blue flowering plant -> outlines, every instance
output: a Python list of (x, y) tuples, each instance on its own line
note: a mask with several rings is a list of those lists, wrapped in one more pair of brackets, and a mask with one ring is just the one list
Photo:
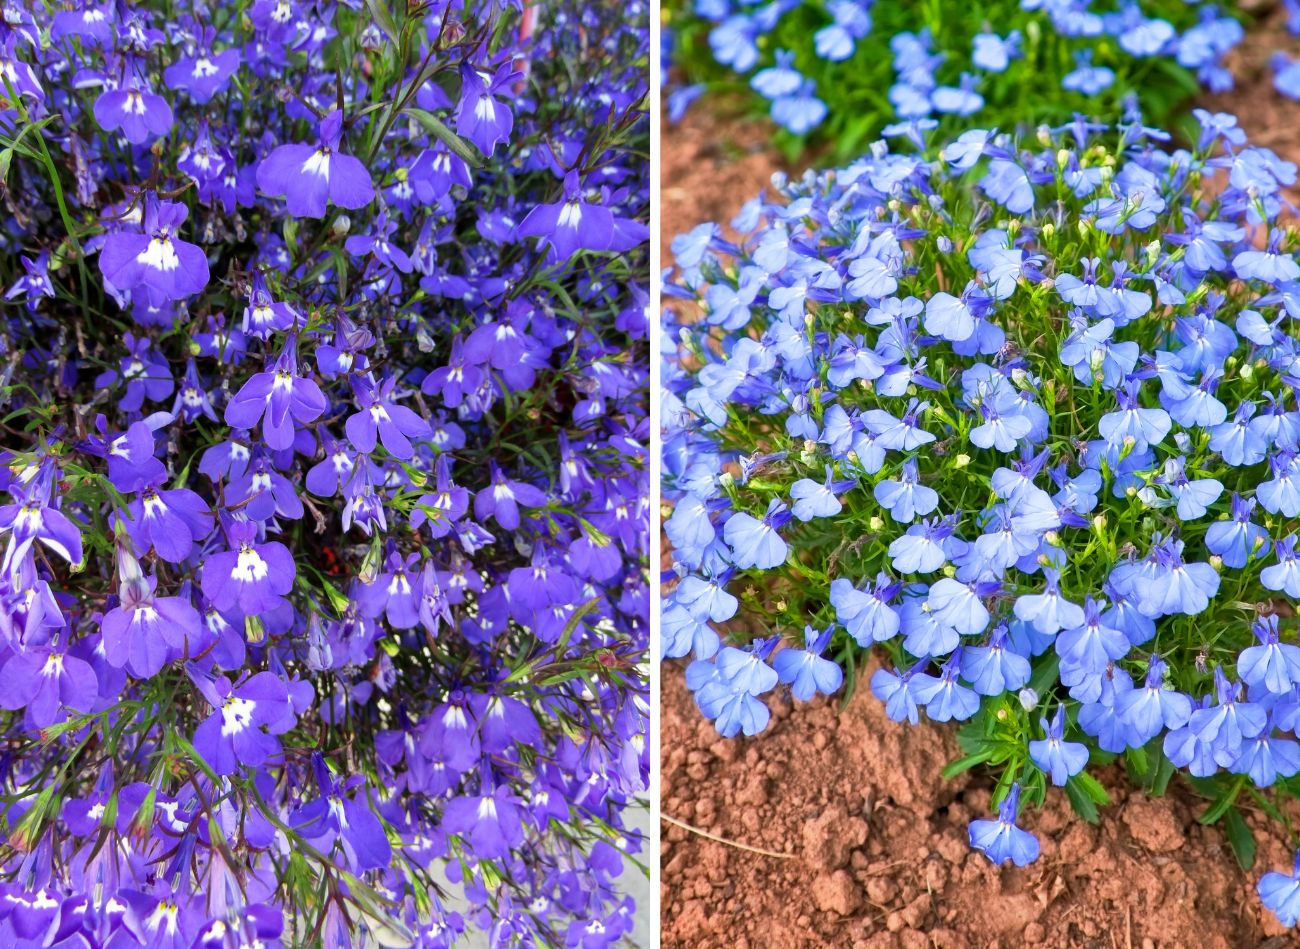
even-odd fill
[(602, 946), (622, 939), (636, 912), (624, 889), (644, 844), (628, 819), (647, 783), (647, 569), (648, 13), (646, 7), (446, 0), (406, 5), (256, 0), (223, 4), (11, 4), (0, 27), (4, 317), (0, 324), (0, 729), (0, 945), (22, 947), (447, 946), (477, 927), (497, 944)]
[(1075, 112), (1116, 116), (1123, 97), (1138, 91), (1147, 116), (1158, 123), (1170, 120), (1176, 107), (1200, 90), (1223, 91), (1233, 86), (1222, 57), (1240, 41), (1244, 32), (1229, 4), (1200, 0), (984, 0), (975, 3), (771, 0), (677, 0), (669, 5), (672, 57), (684, 81), (667, 95), (671, 113), (678, 116), (706, 89), (731, 92), (769, 116), (782, 131), (780, 141), (792, 155), (809, 142), (846, 161), (884, 130), (935, 126), (948, 137), (973, 123), (1013, 130), (1021, 122), (1067, 122)]
[[(933, 158), (878, 143), (850, 165), (791, 181), (777, 175), (773, 195), (748, 202), (734, 222), (738, 241), (705, 224), (673, 241), (676, 263), (664, 318), (664, 495), (673, 505), (664, 525), (674, 561), (662, 605), (664, 658), (690, 657), (685, 678), (701, 710), (724, 736), (761, 734), (770, 721), (764, 697), (786, 684), (797, 700), (868, 687), (894, 721), (957, 722), (963, 755), (948, 772), (984, 766), (996, 776), (997, 819), (972, 823), (971, 844), (997, 862), (1031, 863), (1040, 849), (1019, 810), (1060, 792), (1090, 821), (1109, 797), (1093, 772), (1115, 760), (1157, 795), (1176, 774), (1209, 801), (1202, 820), (1222, 823), (1243, 865), (1256, 851), (1240, 805), (1277, 815), (1300, 787), (1300, 658), (1294, 602), (1300, 594), (1300, 333), (1300, 240), (1281, 220), (1297, 167), (1249, 141), (1231, 116), (1198, 111), (1199, 135), (1184, 149), (1131, 113), (1114, 127), (1080, 120), (1021, 140), (993, 130), (967, 130)], [(1270, 877), (1265, 900), (1286, 899), (1295, 920), (1295, 885)]]

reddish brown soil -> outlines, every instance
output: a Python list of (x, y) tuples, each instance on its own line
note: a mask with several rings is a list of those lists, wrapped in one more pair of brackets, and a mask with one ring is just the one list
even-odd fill
[(703, 222), (717, 222), (731, 235), (729, 222), (745, 202), (769, 186), (772, 173), (786, 167), (770, 145), (772, 129), (766, 122), (739, 121), (723, 107), (696, 104), (680, 124), (671, 125), (664, 119), (661, 158), (661, 214), (660, 239), (665, 267), (673, 261), (669, 248), (672, 238)]
[(842, 713), (828, 700), (792, 708), (788, 699), (775, 699), (772, 726), (757, 739), (721, 739), (693, 705), (678, 666), (664, 670), (662, 813), (743, 845), (791, 856), (780, 858), (747, 852), (665, 823), (661, 848), (663, 946), (696, 949), (790, 949), (825, 946), (883, 949), (1051, 947), (1232, 949), (1292, 945), (1281, 926), (1260, 905), (1252, 889), (1263, 868), (1288, 866), (1290, 852), (1280, 832), (1249, 815), (1260, 845), (1256, 872), (1239, 870), (1219, 830), (1198, 825), (1194, 816), (1204, 807), (1174, 784), (1163, 799), (1132, 792), (1118, 771), (1099, 774), (1115, 800), (1095, 827), (1074, 816), (1062, 795), (1052, 795), (1045, 810), (1026, 813), (1022, 822), (1040, 835), (1043, 856), (1028, 869), (997, 868), (967, 846), (967, 822), (989, 814), (990, 780), (980, 773), (944, 781), (940, 769), (958, 755), (950, 728), (896, 725), (867, 691), (857, 693)]
[[(805, 947), (1020, 947), (1271, 949), (1300, 944), (1259, 903), (1253, 889), (1262, 871), (1289, 866), (1292, 852), (1279, 828), (1248, 814), (1260, 848), (1253, 871), (1240, 871), (1219, 829), (1201, 827), (1194, 817), (1205, 807), (1175, 779), (1167, 797), (1151, 798), (1132, 788), (1119, 770), (1100, 773), (1114, 800), (1095, 828), (1074, 815), (1062, 795), (1051, 795), (1046, 809), (1023, 816), (1042, 841), (1042, 858), (1028, 869), (996, 868), (967, 845), (967, 823), (989, 815), (990, 779), (980, 771), (945, 782), (940, 769), (958, 755), (951, 729), (938, 726), (905, 727), (888, 721), (878, 701), (861, 690), (842, 712), (827, 700), (792, 707), (787, 696), (772, 699), (773, 724), (758, 738), (722, 740), (694, 706), (677, 664), (664, 668), (662, 727), (662, 803), (664, 815), (739, 844), (787, 855), (775, 858), (719, 843), (665, 822), (661, 849), (663, 946), (696, 949), (801, 949)], [(769, 146), (766, 126), (718, 118), (699, 103), (680, 126), (664, 126), (661, 238), (667, 265), (670, 238), (703, 221), (727, 222), (784, 164)], [(1251, 36), (1235, 64), (1242, 76), (1237, 93), (1208, 100), (1206, 107), (1237, 113), (1254, 141), (1300, 161), (1300, 107), (1274, 92), (1266, 59), (1275, 48), (1296, 49), (1275, 18), (1267, 36)]]

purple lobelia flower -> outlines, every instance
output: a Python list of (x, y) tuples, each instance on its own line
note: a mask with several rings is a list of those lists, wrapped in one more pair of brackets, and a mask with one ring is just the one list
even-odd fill
[(430, 534), (435, 538), (447, 536), (468, 510), (468, 491), (452, 481), (448, 456), (440, 455), (435, 465), (435, 493), (421, 495), (411, 514), (411, 525), (415, 530), (427, 523)]
[(357, 594), (357, 601), (363, 615), (373, 618), (385, 616), (390, 626), (396, 629), (407, 629), (416, 625), (420, 620), (418, 609), (419, 601), (418, 585), (420, 570), (420, 554), (412, 553), (405, 560), (396, 552), (388, 557), (387, 570), (379, 575), (373, 583), (361, 586)]
[(38, 541), (57, 555), (71, 563), (79, 563), (82, 558), (81, 533), (71, 519), (50, 504), (51, 483), (47, 477), (38, 476), (23, 492), (13, 491), (16, 502), (0, 506), (0, 534), (8, 533), (8, 541), (0, 571), (7, 574), (26, 556), (34, 543)]
[(479, 365), (465, 359), (463, 338), (457, 335), (452, 342), (451, 352), (446, 365), (433, 370), (422, 380), (421, 391), (427, 395), (440, 394), (446, 406), (450, 408), (457, 408), (464, 402), (467, 395), (477, 391), (483, 380), (483, 372)]
[(341, 840), (355, 870), (359, 872), (386, 866), (391, 858), (391, 848), (382, 824), (365, 797), (364, 780), (358, 776), (342, 781), (335, 777), (320, 755), (313, 755), (313, 769), (322, 796), (296, 809), (290, 816), (289, 823), (306, 837), (313, 840), (325, 837)]
[(131, 423), (126, 432), (106, 440), (102, 450), (107, 458), (109, 479), (120, 492), (138, 491), (141, 484), (162, 481), (166, 475), (166, 469), (154, 455), (155, 441), (153, 430), (145, 420)]
[(462, 88), (456, 116), (456, 131), (473, 143), (486, 155), (490, 155), (498, 143), (508, 140), (513, 127), (513, 116), (511, 110), (497, 99), (515, 77), (513, 65), (508, 63), (499, 67), (494, 75), (489, 76), (466, 64), (461, 67)]
[(192, 745), (219, 776), (234, 774), (242, 767), (258, 767), (280, 753), (281, 745), (275, 735), (289, 730), (295, 718), (286, 684), (272, 672), (259, 672), (235, 686), (225, 675), (211, 681), (195, 675), (191, 677), (214, 711), (197, 727)]
[(356, 465), (353, 455), (346, 448), (344, 444), (325, 434), (323, 438), (323, 446), (324, 458), (308, 470), (305, 481), (306, 488), (317, 496), (330, 497), (338, 493), (340, 486), (348, 483)]
[(44, 728), (62, 719), (64, 707), (86, 713), (93, 708), (99, 697), (99, 685), (93, 669), (83, 660), (60, 649), (40, 646), (12, 655), (0, 670), (0, 707), (8, 709), (26, 709), (27, 720), (31, 727)]
[(164, 400), (171, 395), (174, 385), (169, 366), (165, 358), (154, 349), (150, 339), (128, 332), (123, 335), (123, 343), (128, 353), (119, 361), (120, 373), (110, 370), (96, 377), (96, 385), (105, 388), (113, 384), (120, 378), (124, 381), (126, 392), (119, 402), (119, 407), (132, 412), (140, 410), (146, 399), (156, 402)]
[(519, 507), (538, 508), (544, 507), (547, 501), (545, 492), (533, 485), (509, 479), (493, 459), (489, 464), (490, 470), (490, 484), (476, 493), (474, 504), (474, 514), (480, 520), (485, 520), (489, 517), (494, 517), (499, 525), (506, 530), (513, 530), (520, 525)]
[(202, 249), (196, 245), (180, 240), (177, 235), (188, 214), (185, 205), (152, 197), (146, 199), (142, 231), (118, 230), (107, 236), (99, 259), (100, 271), (113, 286), (124, 291), (141, 287), (155, 300), (161, 302), (182, 299), (203, 290), (209, 279), (208, 261)]
[(289, 214), (298, 217), (323, 218), (328, 202), (349, 210), (363, 208), (374, 199), (374, 191), (370, 176), (360, 159), (339, 152), (343, 127), (342, 113), (337, 108), (322, 120), (318, 128), (318, 145), (292, 144), (278, 146), (258, 166), (256, 176), (258, 187), (267, 194), (286, 198)]
[(263, 437), (271, 449), (280, 450), (291, 448), (296, 431), (295, 422), (306, 423), (314, 421), (325, 411), (326, 400), (318, 385), (310, 379), (298, 374), (295, 342), (290, 342), (283, 350), (271, 370), (254, 374), (227, 405), (224, 417), (227, 424), (250, 431), (262, 419)]
[(224, 88), (241, 63), (240, 51), (232, 47), (218, 52), (212, 49), (216, 31), (206, 27), (201, 33), (200, 40), (188, 54), (178, 59), (164, 70), (164, 77), (169, 87), (186, 90), (195, 102), (203, 104)]
[(344, 426), (350, 442), (359, 451), (367, 454), (374, 450), (377, 438), (388, 453), (401, 460), (410, 459), (415, 453), (409, 439), (429, 436), (431, 432), (430, 424), (409, 409), (392, 400), (397, 379), (390, 377), (377, 386), (369, 379), (353, 378), (353, 387), (360, 411), (348, 418)]
[(195, 544), (207, 537), (211, 531), (213, 520), (208, 507), (196, 493), (188, 489), (163, 490), (159, 481), (140, 487), (140, 496), (131, 502), (124, 518), (129, 534), (142, 554), (152, 547), (162, 559), (171, 563), (180, 563), (189, 556)]
[(267, 284), (265, 274), (259, 270), (253, 276), (249, 293), (249, 302), (243, 313), (242, 332), (263, 339), (269, 338), (274, 331), (284, 331), (299, 325), (300, 317), (296, 310), (287, 303), (275, 301)]
[(134, 70), (128, 69), (129, 75), (125, 76), (119, 85), (100, 94), (94, 105), (94, 114), (101, 127), (107, 131), (118, 130), (132, 144), (141, 144), (151, 139), (166, 135), (173, 123), (173, 113), (165, 98), (151, 91), (148, 86), (134, 75)]
[(577, 172), (570, 171), (566, 176), (564, 183), (564, 200), (556, 203), (536, 205), (518, 225), (517, 235), (521, 237), (539, 237), (549, 242), (559, 260), (567, 260), (579, 250), (602, 250), (610, 247), (614, 237), (614, 217), (607, 207), (585, 200)]
[(464, 836), (480, 859), (491, 860), (503, 857), (522, 842), (523, 832), (520, 810), (521, 800), (504, 784), (482, 791), (476, 796), (461, 796), (452, 798), (444, 808), (443, 825), (447, 832)]
[(187, 640), (200, 635), (201, 621), (198, 613), (189, 601), (180, 597), (161, 597), (156, 595), (157, 577), (140, 575), (137, 566), (120, 583), (120, 604), (104, 616), (101, 622), (101, 632), (105, 656), (109, 664), (116, 668), (125, 668), (138, 678), (147, 678), (156, 674), (170, 659), (184, 648)]
[(25, 273), (14, 282), (5, 294), (5, 299), (11, 300), (21, 297), (26, 298), (29, 309), (34, 309), (41, 297), (55, 297), (55, 291), (49, 275), (50, 253), (43, 250), (34, 261), (26, 255), (21, 256), (20, 260)]
[(296, 570), (292, 555), (284, 545), (278, 542), (254, 543), (258, 528), (252, 522), (236, 521), (226, 530), (232, 549), (208, 557), (202, 569), (202, 591), (220, 611), (237, 610), (248, 616), (259, 616), (279, 606), (283, 598), (292, 588)]

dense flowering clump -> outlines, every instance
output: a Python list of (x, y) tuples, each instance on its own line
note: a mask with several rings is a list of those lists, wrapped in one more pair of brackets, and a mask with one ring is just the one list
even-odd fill
[(648, 508), (648, 8), (446, 0), (410, 5), (257, 0), (249, 4), (9, 5), (0, 32), (5, 314), (0, 329), (0, 703), (5, 750), (0, 776), (0, 945), (29, 947), (446, 946), (476, 928), (498, 945), (611, 945), (632, 929), (635, 907), (624, 891), (645, 843), (628, 818), (647, 786)]
[(1234, 803), (1249, 796), (1266, 807), (1300, 787), (1300, 657), (1293, 599), (1300, 590), (1300, 333), (1300, 235), (1279, 223), (1297, 167), (1248, 141), (1231, 116), (1197, 111), (1200, 137), (1186, 150), (1132, 116), (1113, 128), (1080, 119), (1024, 142), (985, 129), (965, 132), (931, 159), (878, 144), (848, 167), (774, 183), (776, 197), (751, 200), (733, 223), (738, 241), (709, 223), (677, 238), (664, 327), (664, 491), (673, 564), (662, 606), (664, 657), (692, 657), (685, 679), (722, 735), (759, 734), (769, 723), (763, 696), (785, 682), (800, 700), (856, 682), (874, 645), (888, 658), (865, 683), (895, 721), (958, 721), (964, 755), (955, 770), (986, 764), (998, 772), (999, 819), (972, 824), (970, 841), (996, 861), (1030, 862), (1039, 847), (1016, 823), (1019, 801), (1037, 805), (1057, 786), (1089, 820), (1108, 796), (1088, 769), (1122, 755), (1133, 775), (1158, 794), (1177, 771), (1212, 801), (1204, 820), (1221, 820), (1245, 864), (1255, 847)]
[(669, 92), (670, 111), (677, 116), (710, 84), (732, 89), (739, 79), (762, 100), (773, 121), (797, 140), (815, 132), (843, 158), (852, 157), (872, 138), (891, 125), (942, 126), (946, 133), (968, 127), (965, 117), (1008, 129), (1031, 115), (1042, 121), (1066, 121), (1076, 111), (1103, 115), (1118, 114), (1118, 102), (1137, 91), (1149, 116), (1162, 120), (1199, 87), (1220, 92), (1233, 86), (1222, 57), (1244, 37), (1229, 4), (1195, 0), (992, 0), (957, 5), (840, 0), (816, 4), (785, 0), (760, 5), (747, 0), (679, 0), (672, 14), (668, 55), (681, 67), (690, 83)]

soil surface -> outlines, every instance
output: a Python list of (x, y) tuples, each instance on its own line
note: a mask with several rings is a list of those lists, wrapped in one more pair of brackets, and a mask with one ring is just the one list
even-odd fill
[(665, 666), (662, 721), (662, 814), (729, 841), (786, 856), (770, 856), (719, 843), (665, 821), (661, 849), (663, 946), (687, 949), (794, 949), (823, 946), (881, 949), (1007, 949), (1028, 946), (1164, 949), (1275, 949), (1296, 944), (1253, 893), (1262, 870), (1289, 866), (1290, 850), (1276, 827), (1248, 814), (1260, 847), (1254, 872), (1241, 872), (1219, 828), (1201, 827), (1194, 818), (1205, 806), (1172, 781), (1169, 795), (1156, 799), (1131, 788), (1119, 770), (1098, 773), (1114, 800), (1094, 827), (1074, 815), (1063, 795), (1051, 795), (1043, 811), (1026, 810), (1022, 823), (1039, 834), (1041, 858), (1027, 869), (996, 868), (967, 844), (968, 821), (989, 815), (991, 779), (980, 772), (944, 781), (940, 769), (959, 755), (951, 729), (929, 725), (912, 727), (891, 722), (867, 690), (858, 691), (842, 713), (832, 700), (793, 705), (787, 696), (772, 700), (773, 723), (756, 739), (722, 739), (694, 706), (678, 666)]
[[(771, 699), (773, 722), (757, 739), (722, 739), (694, 706), (678, 663), (663, 665), (662, 814), (732, 843), (720, 843), (665, 820), (661, 848), (662, 945), (686, 949), (780, 949), (825, 946), (883, 949), (1044, 946), (1107, 949), (1278, 949), (1300, 943), (1261, 906), (1253, 888), (1263, 871), (1290, 867), (1292, 852), (1280, 828), (1256, 814), (1246, 814), (1259, 846), (1254, 870), (1240, 870), (1220, 829), (1195, 821), (1205, 805), (1175, 778), (1166, 797), (1147, 797), (1117, 769), (1098, 774), (1114, 799), (1096, 826), (1085, 824), (1056, 793), (1042, 811), (1026, 810), (1022, 823), (1039, 834), (1043, 856), (1028, 869), (997, 868), (967, 846), (967, 822), (990, 815), (991, 778), (981, 771), (944, 781), (940, 769), (959, 755), (951, 728), (924, 724), (912, 727), (893, 723), (864, 687), (841, 712), (837, 699), (793, 704), (786, 694)], [(706, 101), (695, 105), (680, 125), (663, 124), (661, 241), (667, 266), (671, 238), (706, 220), (726, 224), (746, 200), (769, 184), (771, 172), (788, 168), (770, 145), (770, 127), (732, 118)], [(1278, 13), (1250, 35), (1233, 61), (1238, 90), (1205, 99), (1204, 107), (1238, 114), (1252, 141), (1300, 163), (1300, 106), (1274, 91), (1268, 59), (1276, 49), (1300, 52)]]

